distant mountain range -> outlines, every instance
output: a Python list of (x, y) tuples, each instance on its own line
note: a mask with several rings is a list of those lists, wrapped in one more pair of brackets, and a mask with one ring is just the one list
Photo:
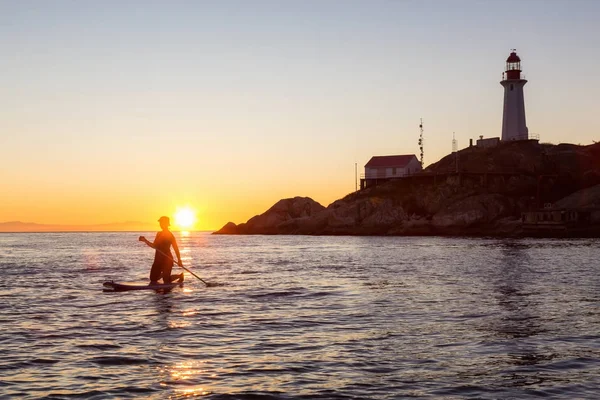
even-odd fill
[(104, 231), (140, 231), (144, 232), (151, 231), (156, 231), (159, 229), (156, 223), (146, 223), (135, 221), (131, 221), (116, 223), (103, 224), (81, 225), (42, 224), (17, 221), (11, 221), (9, 222), (0, 222), (0, 232), (84, 232), (95, 231), (93, 232)]

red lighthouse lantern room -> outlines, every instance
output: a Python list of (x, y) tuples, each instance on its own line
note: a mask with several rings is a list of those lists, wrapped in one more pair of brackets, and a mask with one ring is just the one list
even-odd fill
[(506, 61), (506, 80), (520, 80), (521, 67), (520, 64), (521, 61), (519, 57), (516, 53), (516, 50), (513, 49)]

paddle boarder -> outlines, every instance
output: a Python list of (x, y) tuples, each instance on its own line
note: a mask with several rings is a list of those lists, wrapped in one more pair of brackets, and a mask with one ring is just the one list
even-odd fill
[(150, 273), (150, 278), (151, 284), (155, 284), (162, 277), (164, 283), (170, 283), (178, 279), (183, 279), (183, 273), (175, 275), (171, 275), (171, 271), (173, 266), (174, 260), (170, 249), (172, 246), (178, 259), (177, 264), (183, 268), (179, 249), (175, 237), (169, 229), (170, 223), (170, 219), (166, 216), (161, 216), (158, 221), (160, 223), (161, 231), (157, 233), (153, 242), (148, 241), (144, 236), (140, 236), (138, 240), (145, 243), (152, 248), (156, 250), (153, 264)]

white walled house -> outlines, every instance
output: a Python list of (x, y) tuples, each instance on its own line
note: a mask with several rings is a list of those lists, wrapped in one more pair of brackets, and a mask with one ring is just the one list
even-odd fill
[(422, 167), (415, 154), (409, 155), (373, 156), (365, 166), (364, 179), (361, 179), (361, 189), (386, 181), (396, 178), (400, 178), (412, 175), (422, 170)]

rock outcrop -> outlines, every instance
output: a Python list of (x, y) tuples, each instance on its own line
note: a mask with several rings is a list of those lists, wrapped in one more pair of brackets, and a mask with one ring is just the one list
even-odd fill
[(220, 234), (274, 234), (281, 233), (280, 225), (284, 224), (289, 221), (310, 218), (326, 208), (308, 197), (293, 197), (295, 198), (284, 199), (279, 201), (263, 214), (255, 216), (246, 222), (238, 225), (232, 222), (227, 223), (225, 226), (215, 233)]
[[(418, 175), (390, 182), (354, 193), (334, 202), (326, 208), (309, 198), (299, 197), (281, 200), (263, 214), (254, 217), (239, 226), (228, 222), (217, 234), (296, 234), (319, 235), (456, 235), (517, 236), (521, 234), (521, 213), (548, 202), (567, 205), (587, 203), (598, 204), (596, 198), (600, 196), (600, 189), (591, 188), (560, 201), (564, 197), (594, 185), (600, 184), (600, 144), (585, 146), (562, 144), (557, 146), (529, 141), (503, 143), (495, 148), (468, 148), (444, 158)], [(459, 173), (456, 173), (456, 157), (459, 157)]]
[(559, 208), (600, 208), (600, 184), (591, 187), (580, 190), (556, 202), (555, 206)]

